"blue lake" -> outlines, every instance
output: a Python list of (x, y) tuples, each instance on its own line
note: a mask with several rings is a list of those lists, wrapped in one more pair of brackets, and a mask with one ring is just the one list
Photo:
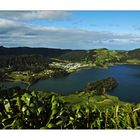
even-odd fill
[[(107, 77), (113, 77), (118, 81), (119, 85), (113, 90), (112, 90), (110, 94), (118, 97), (123, 101), (132, 102), (136, 103), (140, 102), (140, 66), (138, 65), (118, 65), (110, 67), (107, 69), (94, 69), (96, 68), (88, 69), (84, 69), (77, 72), (75, 72), (65, 77), (59, 78), (54, 78), (46, 80), (40, 80), (32, 86), (31, 85), (30, 90), (35, 90), (60, 92), (58, 93), (62, 94), (68, 94), (72, 92), (79, 91), (83, 90), (88, 82), (99, 80), (103, 79)], [(26, 85), (19, 83), (14, 84), (20, 86), (23, 88)], [(8, 84), (12, 86), (12, 83)], [(0, 84), (1, 86), (2, 84), (2, 83)], [(6, 82), (5, 85), (6, 87)]]

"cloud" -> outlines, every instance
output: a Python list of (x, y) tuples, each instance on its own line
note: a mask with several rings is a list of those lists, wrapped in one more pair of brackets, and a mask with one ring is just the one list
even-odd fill
[(67, 18), (71, 15), (70, 12), (62, 11), (51, 11), (43, 10), (41, 11), (1, 11), (0, 14), (0, 18), (4, 18), (6, 17), (7, 19), (16, 20), (25, 20), (40, 19), (55, 20), (61, 20)]
[(67, 18), (70, 14), (69, 12), (59, 11), (31, 11), (33, 12), (28, 12), (26, 15), (25, 13), (23, 17), (26, 19), (45, 19), (54, 20), (63, 19)]
[(2, 19), (1, 17), (0, 22), (0, 27), (15, 26), (17, 24), (13, 21), (6, 19)]
[(67, 18), (70, 14), (69, 12), (61, 11), (24, 11), (26, 12), (19, 11), (7, 12), (2, 11), (4, 12), (0, 12), (0, 45), (3, 45), (9, 47), (17, 47), (21, 46), (38, 47), (51, 47), (55, 48), (74, 49), (91, 49), (105, 47), (111, 49), (117, 48), (116, 47), (116, 46), (121, 49), (131, 48), (133, 46), (139, 46), (140, 44), (140, 35), (130, 34), (117, 34), (113, 32), (96, 31), (92, 30), (76, 28), (69, 28), (38, 25), (36, 25), (28, 24), (31, 22), (22, 22), (25, 20), (39, 19), (58, 20)]
[[(102, 32), (92, 31), (80, 29), (74, 29), (62, 28), (54, 27), (42, 26), (32, 25), (20, 24), (15, 22), (5, 21), (3, 19), (3, 25), (2, 22), (0, 26), (0, 30), (4, 31), (1, 33), (0, 31), (0, 35), (1, 41), (0, 39), (1, 45), (3, 45), (13, 47), (23, 46), (38, 47), (46, 47), (61, 48), (70, 49), (68, 48), (75, 49), (91, 49), (99, 47), (109, 47), (117, 45), (126, 45), (135, 43), (139, 43), (140, 37), (135, 35), (129, 34), (117, 34), (109, 32)], [(7, 26), (4, 25), (7, 24)]]

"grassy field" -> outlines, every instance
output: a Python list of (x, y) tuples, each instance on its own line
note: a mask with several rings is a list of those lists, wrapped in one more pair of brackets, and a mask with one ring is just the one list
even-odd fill
[(51, 70), (46, 70), (48, 69), (41, 71), (37, 73), (34, 73), (29, 71), (25, 71), (21, 72), (22, 71), (16, 71), (12, 72), (7, 76), (9, 76), (9, 80), (18, 81), (19, 81), (29, 84), (32, 82), (31, 79), (31, 78), (42, 79), (46, 78), (46, 79), (51, 77), (55, 72)]
[(15, 72), (11, 72), (9, 75), (10, 78), (16, 81), (21, 81), (25, 83), (28, 83), (29, 85), (29, 78), (30, 76), (29, 71), (20, 72), (18, 71), (13, 71)]
[(129, 59), (128, 58), (127, 63), (134, 64), (140, 64), (140, 60), (138, 59)]
[(97, 95), (92, 96), (92, 93), (90, 96), (90, 93), (85, 92), (85, 93), (84, 95), (82, 91), (81, 93), (77, 94), (73, 94), (66, 96), (60, 96), (59, 99), (66, 103), (70, 105), (74, 105), (73, 106), (78, 104), (79, 105), (83, 106), (87, 106), (88, 103), (91, 107), (95, 108), (94, 107), (95, 105), (100, 109), (102, 110), (103, 108), (103, 110), (107, 108), (110, 108), (115, 105), (124, 105), (127, 103), (125, 102), (120, 101), (118, 97), (113, 96), (109, 95), (101, 95), (97, 96)]

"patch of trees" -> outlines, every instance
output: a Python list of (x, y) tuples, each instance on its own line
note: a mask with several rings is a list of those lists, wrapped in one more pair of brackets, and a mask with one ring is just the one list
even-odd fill
[(52, 77), (61, 77), (65, 76), (69, 74), (67, 71), (63, 70), (55, 70), (53, 74), (52, 73)]
[[(103, 63), (103, 66), (105, 63), (109, 63), (122, 62), (126, 61), (127, 52), (125, 51), (109, 51), (108, 49), (104, 48), (100, 49), (86, 50), (72, 50), (66, 49), (68, 50), (63, 49), (59, 49), (45, 48), (34, 48), (24, 47), (10, 48), (6, 48), (2, 46), (0, 48), (0, 56), (7, 56), (5, 57), (12, 56), (30, 55), (41, 55), (47, 58), (57, 58), (62, 60), (66, 60), (74, 62), (84, 62), (82, 61), (89, 62), (95, 62), (96, 60), (97, 65)], [(129, 54), (133, 56), (132, 52), (130, 50)], [(140, 56), (139, 53), (135, 55), (137, 56), (135, 57), (139, 57)], [(137, 53), (138, 51), (137, 49), (135, 52)], [(23, 69), (22, 66), (21, 69)]]
[(109, 77), (107, 78), (102, 80), (98, 80), (93, 82), (88, 83), (85, 89), (85, 90), (89, 92), (90, 91), (95, 91), (95, 94), (98, 95), (102, 95), (106, 94), (111, 90), (117, 86), (117, 82), (116, 79), (112, 78), (113, 77)]
[(94, 63), (98, 66), (103, 66), (111, 63), (115, 64), (113, 63), (119, 63), (126, 62), (127, 58), (127, 55), (125, 51), (111, 51), (104, 48), (100, 49), (96, 49), (87, 51), (74, 51), (66, 53), (60, 56), (59, 59), (66, 60), (74, 62), (84, 62), (82, 61), (87, 62)]
[(6, 68), (10, 70), (11, 71), (22, 71), (29, 70), (34, 72), (38, 72), (44, 69), (44, 68), (48, 68), (49, 63), (50, 63), (52, 62), (48, 59), (40, 55), (25, 55), (15, 56), (11, 55), (7, 55), (5, 56), (0, 56), (0, 68)]
[(14, 97), (14, 95), (13, 97), (14, 93), (22, 94), (26, 92), (30, 92), (29, 93), (31, 92), (25, 89), (21, 89), (20, 87), (16, 86), (17, 87), (8, 88), (4, 89), (0, 87), (0, 98), (2, 99), (9, 98), (9, 99)]
[(0, 80), (3, 80), (5, 74), (2, 72), (0, 72)]
[(97, 53), (93, 51), (95, 50), (86, 51), (80, 50), (79, 51), (75, 51), (69, 52), (64, 54), (57, 58), (64, 60), (67, 60), (73, 62), (80, 62), (87, 61), (85, 62), (89, 61), (93, 61), (96, 59), (94, 59), (96, 54)]
[(0, 72), (0, 81), (2, 81), (6, 79), (7, 78), (8, 78), (7, 74), (5, 72), (1, 71)]
[(35, 74), (29, 77), (29, 82), (32, 84), (37, 82), (38, 80), (43, 79), (47, 79), (51, 77), (51, 78), (62, 77), (63, 77), (69, 74), (67, 71), (59, 69), (53, 69), (54, 71), (48, 75), (43, 75), (45, 74), (41, 75)]
[(95, 64), (98, 66), (105, 66), (110, 64), (121, 63), (126, 62), (127, 58), (127, 56), (126, 52), (122, 51), (112, 51), (100, 49), (98, 49), (96, 50), (97, 54), (95, 58)]
[(22, 47), (10, 48), (6, 48), (2, 46), (0, 46), (0, 55), (17, 55), (15, 56), (22, 55), (34, 55), (32, 54), (38, 55), (42, 55), (48, 58), (52, 58), (57, 57), (68, 52), (69, 52), (73, 51), (68, 49), (67, 50), (63, 49), (47, 48), (40, 48), (42, 47), (36, 48)]
[(136, 50), (128, 51), (129, 60), (130, 59), (140, 59), (140, 49), (134, 49)]

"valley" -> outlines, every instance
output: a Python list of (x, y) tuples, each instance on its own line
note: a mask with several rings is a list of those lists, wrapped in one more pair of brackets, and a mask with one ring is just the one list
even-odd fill
[[(138, 74), (140, 59), (140, 51), (138, 50), (127, 51), (109, 50), (105, 48), (89, 50), (69, 50), (42, 48), (30, 48), (26, 47), (18, 48), (6, 48), (2, 46), (0, 48), (0, 78), (1, 82), (0, 87), (0, 102), (1, 108), (0, 117), (2, 118), (0, 122), (0, 128), (9, 129), (51, 129), (49, 128), (58, 129), (84, 129), (82, 128), (91, 129), (136, 129), (140, 127), (139, 120), (139, 100), (133, 99), (131, 94), (128, 92), (136, 91), (135, 97), (139, 91), (137, 83), (139, 83), (139, 79), (133, 79), (130, 74)], [(125, 96), (130, 95), (132, 100), (122, 97), (123, 91)], [(126, 79), (130, 78), (133, 83), (129, 83)], [(48, 89), (44, 90), (40, 85), (43, 85)], [(33, 86), (40, 84), (38, 89)], [(65, 89), (70, 94), (64, 94)], [(14, 85), (8, 87), (9, 82)], [(134, 89), (130, 88), (134, 82)], [(7, 83), (5, 85), (1, 84), (5, 82)], [(22, 87), (17, 85), (21, 83)], [(131, 85), (128, 87), (125, 85)]]
[[(82, 50), (70, 50), (50, 49), (46, 49), (46, 53), (44, 48), (40, 49), (40, 50), (36, 48), (35, 49), (31, 48), (4, 48), (2, 45), (0, 48), (1, 55), (0, 56), (1, 65), (0, 63), (0, 70), (1, 80), (12, 81), (21, 81), (28, 84), (31, 84), (40, 79), (46, 79), (54, 77), (64, 76), (68, 74), (83, 68), (106, 68), (115, 64), (139, 64), (139, 60), (135, 58), (136, 59), (129, 59), (129, 55), (127, 53), (129, 52), (121, 51), (111, 51), (104, 48), (102, 49), (98, 49), (86, 51)], [(5, 53), (6, 51), (7, 55), (5, 57)]]

